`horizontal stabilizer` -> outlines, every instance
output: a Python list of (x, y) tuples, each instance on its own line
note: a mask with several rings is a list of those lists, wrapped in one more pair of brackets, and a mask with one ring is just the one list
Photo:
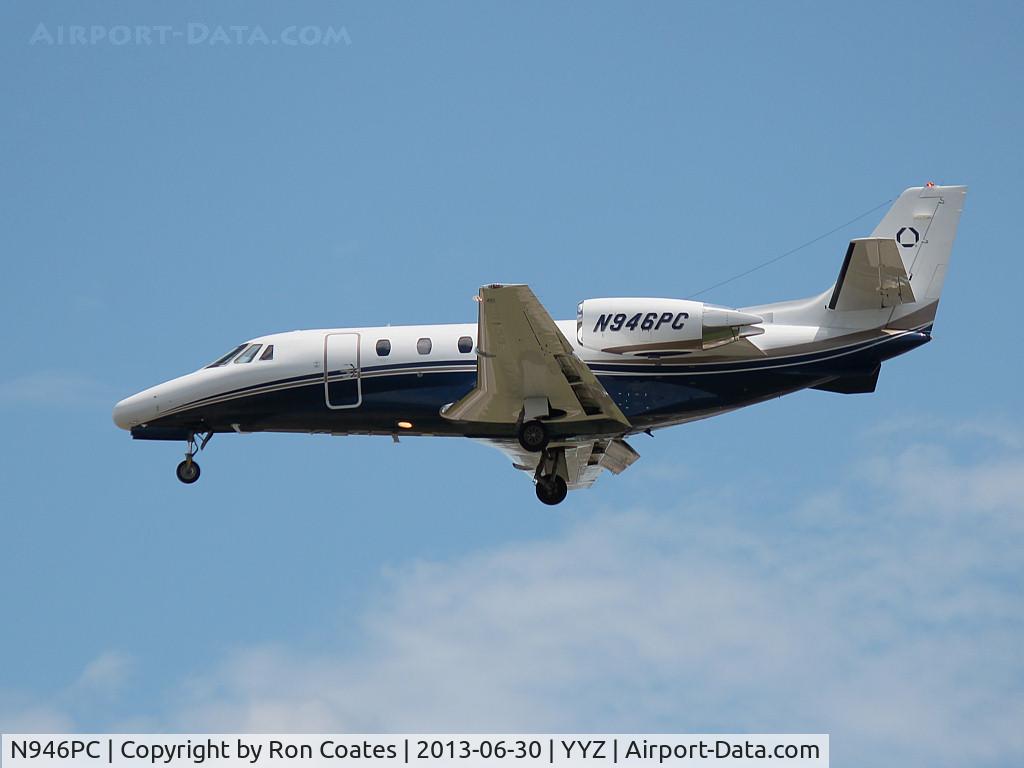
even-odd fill
[(829, 309), (842, 311), (886, 308), (916, 301), (897, 242), (891, 238), (859, 238), (850, 242), (839, 277), (828, 305)]

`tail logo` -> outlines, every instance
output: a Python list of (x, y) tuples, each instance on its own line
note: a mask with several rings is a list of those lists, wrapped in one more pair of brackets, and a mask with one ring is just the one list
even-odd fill
[(898, 230), (895, 238), (899, 245), (905, 248), (910, 248), (916, 245), (919, 241), (920, 237), (918, 231), (913, 227), (903, 227)]

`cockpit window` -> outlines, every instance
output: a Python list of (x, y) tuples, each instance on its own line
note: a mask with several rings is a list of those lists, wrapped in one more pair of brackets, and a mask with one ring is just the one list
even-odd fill
[(208, 368), (220, 367), (226, 364), (237, 354), (246, 347), (246, 344), (240, 344), (229, 352), (212, 363), (205, 367)]
[(263, 344), (252, 344), (241, 354), (234, 360), (235, 364), (249, 363), (253, 360), (261, 348)]
[(270, 343), (266, 348), (262, 354), (259, 359), (262, 361), (268, 361), (273, 360), (274, 356), (274, 345)]

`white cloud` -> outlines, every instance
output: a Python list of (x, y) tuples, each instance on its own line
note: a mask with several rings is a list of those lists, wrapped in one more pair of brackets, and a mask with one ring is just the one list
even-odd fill
[(836, 765), (864, 763), (981, 764), (1024, 755), (1022, 661), (1021, 562), (1024, 456), (1016, 454), (964, 465), (936, 447), (917, 447), (860, 468), (839, 488), (828, 489), (793, 510), (778, 510), (752, 494), (747, 500), (688, 503), (658, 515), (639, 511), (589, 518), (562, 537), (479, 553), (449, 564), (417, 563), (391, 574), (386, 597), (360, 621), (361, 648), (313, 658), (280, 648), (243, 649), (213, 673), (191, 682), (172, 721), (177, 727), (255, 730), (447, 730), (830, 731)]
[(998, 448), (1004, 448), (1018, 451), (1024, 447), (1024, 434), (1018, 429), (1013, 416), (1005, 416), (1001, 418), (979, 417), (968, 418), (953, 422), (937, 420), (923, 413), (898, 415), (870, 427), (865, 432), (866, 436), (878, 439), (891, 439), (894, 435), (903, 441), (909, 435), (926, 436), (933, 439), (940, 438), (946, 441), (962, 441), (978, 444), (992, 444)]
[(62, 733), (74, 731), (74, 721), (68, 714), (57, 707), (30, 703), (12, 695), (0, 694), (0, 732), (9, 733)]
[[(1024, 759), (1024, 666), (1023, 647), (1024, 453), (1009, 451), (1004, 440), (996, 453), (966, 460), (931, 444), (871, 459), (791, 508), (781, 508), (741, 481), (720, 495), (687, 496), (681, 484), (676, 506), (656, 513), (640, 510), (588, 517), (563, 535), (479, 552), (448, 563), (416, 562), (387, 574), (380, 598), (368, 612), (352, 620), (356, 643), (317, 656), (287, 648), (245, 648), (159, 697), (172, 703), (139, 715), (156, 729), (246, 731), (824, 731), (832, 733), (833, 764), (974, 765), (1005, 764)], [(114, 658), (95, 661), (81, 679), (122, 681), (129, 668)]]
[(106, 693), (115, 692), (123, 686), (130, 676), (134, 668), (134, 662), (132, 658), (120, 651), (106, 651), (88, 663), (73, 687), (75, 691), (83, 694)]
[(84, 712), (96, 715), (97, 705), (106, 704), (115, 699), (130, 678), (135, 668), (134, 660), (123, 652), (111, 650), (101, 654), (87, 663), (76, 680), (56, 692), (45, 701), (26, 693), (0, 689), (0, 732), (13, 733), (57, 733), (72, 732), (81, 727), (75, 714)]

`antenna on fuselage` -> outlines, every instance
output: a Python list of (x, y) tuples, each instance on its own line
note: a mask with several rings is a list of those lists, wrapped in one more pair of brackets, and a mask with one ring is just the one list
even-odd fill
[(879, 209), (892, 203), (896, 198), (890, 198), (836, 227), (790, 250), (726, 279), (705, 288), (687, 297), (689, 299), (693, 299), (710, 291), (738, 280), (775, 263), (802, 250), (807, 247), (849, 226)]

